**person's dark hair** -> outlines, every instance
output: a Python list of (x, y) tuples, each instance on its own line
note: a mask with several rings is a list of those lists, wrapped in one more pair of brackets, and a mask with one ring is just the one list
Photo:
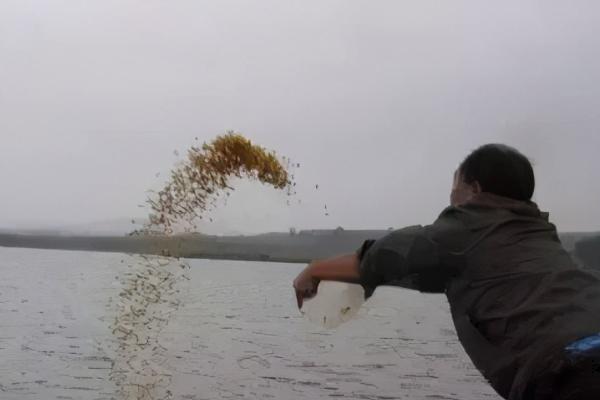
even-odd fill
[(473, 151), (460, 165), (458, 171), (463, 181), (470, 184), (477, 181), (481, 187), (482, 191), (518, 200), (529, 201), (533, 195), (535, 184), (533, 169), (529, 160), (517, 150), (509, 146), (501, 144), (486, 144)]

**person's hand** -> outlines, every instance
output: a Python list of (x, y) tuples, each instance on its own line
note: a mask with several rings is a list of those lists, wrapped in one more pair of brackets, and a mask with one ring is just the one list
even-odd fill
[(308, 299), (314, 297), (316, 294), (319, 283), (319, 279), (315, 278), (312, 273), (312, 264), (306, 267), (296, 278), (293, 283), (296, 295), (299, 310), (302, 306), (304, 299)]

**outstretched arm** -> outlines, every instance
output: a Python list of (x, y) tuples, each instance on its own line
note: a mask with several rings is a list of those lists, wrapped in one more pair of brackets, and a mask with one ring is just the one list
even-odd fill
[(360, 283), (365, 290), (365, 296), (369, 298), (377, 286), (389, 284), (427, 292), (444, 292), (447, 282), (459, 272), (457, 268), (464, 262), (462, 254), (470, 242), (470, 234), (464, 227), (459, 217), (461, 211), (450, 206), (440, 216), (434, 224), (426, 226), (412, 226), (394, 231), (377, 240), (367, 240), (356, 253), (311, 263), (293, 282), (299, 307), (301, 307), (304, 299), (311, 298), (316, 294), (318, 285), (321, 280), (333, 280), (351, 283)]
[(319, 282), (323, 280), (329, 280), (353, 283), (358, 283), (360, 279), (359, 270), (359, 259), (357, 254), (349, 254), (323, 260), (315, 261), (308, 265), (298, 276), (293, 283), (299, 308), (301, 308), (304, 299), (313, 297), (316, 293)]

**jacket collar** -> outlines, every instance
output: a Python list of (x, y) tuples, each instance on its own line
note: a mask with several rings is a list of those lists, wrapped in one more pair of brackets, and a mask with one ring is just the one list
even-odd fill
[(519, 215), (542, 218), (548, 221), (549, 214), (546, 212), (541, 212), (535, 202), (529, 201), (522, 201), (509, 198), (486, 192), (483, 192), (476, 195), (463, 206), (472, 206), (486, 208), (495, 208), (506, 209)]

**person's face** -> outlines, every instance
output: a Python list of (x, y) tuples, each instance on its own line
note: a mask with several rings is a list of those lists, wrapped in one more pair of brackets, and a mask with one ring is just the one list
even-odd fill
[(481, 188), (478, 182), (475, 182), (472, 184), (465, 183), (461, 175), (457, 169), (454, 174), (453, 183), (451, 192), (450, 197), (450, 204), (453, 206), (459, 206), (471, 200), (473, 196), (481, 192)]

